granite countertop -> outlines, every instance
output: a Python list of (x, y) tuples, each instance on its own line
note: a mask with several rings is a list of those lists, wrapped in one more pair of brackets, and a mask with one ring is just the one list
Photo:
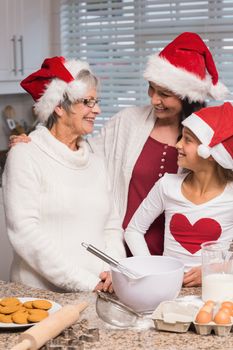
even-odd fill
[[(107, 324), (97, 317), (95, 306), (96, 295), (90, 292), (72, 293), (58, 293), (31, 288), (18, 283), (11, 283), (0, 281), (0, 297), (9, 296), (44, 298), (49, 299), (61, 304), (63, 306), (70, 303), (85, 301), (89, 303), (88, 307), (81, 315), (79, 323), (86, 322), (88, 328), (92, 329), (99, 328), (99, 340), (92, 342), (85, 342), (82, 349), (109, 350), (135, 350), (139, 349), (154, 350), (184, 350), (207, 349), (218, 350), (222, 349), (227, 350), (233, 349), (233, 338), (232, 333), (224, 338), (213, 334), (206, 336), (201, 336), (191, 331), (179, 334), (166, 332), (156, 331), (151, 320), (151, 325), (143, 329), (121, 329)], [(17, 343), (19, 334), (23, 330), (4, 329), (0, 329), (0, 349), (3, 350), (9, 349)], [(187, 288), (182, 290), (180, 295), (200, 295), (200, 288)], [(59, 347), (59, 349), (67, 349), (64, 347)], [(76, 331), (76, 325), (72, 330)], [(77, 346), (72, 349), (79, 349)]]

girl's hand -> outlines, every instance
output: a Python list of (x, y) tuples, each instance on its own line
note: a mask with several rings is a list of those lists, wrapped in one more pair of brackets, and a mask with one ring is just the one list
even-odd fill
[(16, 144), (21, 142), (28, 143), (31, 141), (31, 138), (25, 134), (20, 134), (22, 135), (11, 135), (9, 138), (9, 143), (8, 145), (10, 149), (11, 147), (16, 145)]
[(202, 281), (201, 277), (201, 266), (199, 266), (191, 269), (186, 273), (184, 274), (183, 285), (185, 287), (196, 287), (201, 286)]
[(113, 293), (112, 281), (110, 272), (109, 271), (105, 271), (101, 273), (99, 277), (100, 277), (101, 280), (97, 285), (94, 290), (94, 291), (98, 291), (97, 290), (106, 292)]

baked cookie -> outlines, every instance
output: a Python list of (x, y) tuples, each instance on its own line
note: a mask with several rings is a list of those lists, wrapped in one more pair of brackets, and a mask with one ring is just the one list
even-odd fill
[(32, 323), (41, 321), (42, 320), (48, 316), (50, 314), (45, 310), (35, 309), (31, 309), (30, 311), (29, 309), (28, 321)]
[(47, 300), (41, 299), (28, 301), (23, 303), (17, 298), (13, 297), (7, 297), (0, 300), (0, 322), (7, 323), (11, 323), (22, 324), (35, 323), (41, 321), (49, 315), (48, 311), (52, 307), (52, 303)]
[(33, 301), (26, 301), (28, 302), (24, 302), (23, 305), (25, 308), (29, 309), (33, 309), (32, 302)]
[(17, 324), (27, 324), (28, 322), (28, 313), (26, 312), (17, 312), (13, 314), (12, 317), (12, 321)]
[(0, 315), (0, 322), (5, 323), (12, 323), (12, 319), (11, 315), (1, 314)]
[(14, 315), (12, 314), (20, 312), (24, 313), (28, 311), (29, 310), (25, 307), (21, 305), (20, 305), (18, 310), (15, 312), (11, 314)]
[(8, 298), (4, 298), (0, 300), (0, 305), (3, 306), (8, 306), (17, 305), (21, 304), (20, 300), (14, 297), (6, 297)]
[(52, 306), (52, 303), (46, 300), (34, 300), (32, 303), (33, 308), (45, 310), (49, 310)]
[(19, 310), (19, 309), (21, 305), (20, 304), (18, 305), (14, 305), (4, 306), (0, 306), (0, 313), (3, 314), (11, 314)]

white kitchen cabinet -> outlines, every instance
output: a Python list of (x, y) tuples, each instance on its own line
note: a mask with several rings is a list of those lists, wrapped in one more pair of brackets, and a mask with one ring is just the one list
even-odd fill
[(2, 189), (0, 186), (0, 280), (4, 280), (9, 281), (10, 273), (10, 267), (12, 262), (13, 256), (13, 250), (9, 242), (8, 237), (6, 231), (5, 217), (3, 205)]
[(1, 34), (0, 39), (1, 50), (0, 61), (0, 94), (16, 93), (23, 92), (19, 84), (22, 79), (39, 68), (44, 58), (49, 57), (50, 53), (50, 4), (50, 0), (0, 0), (0, 30)]

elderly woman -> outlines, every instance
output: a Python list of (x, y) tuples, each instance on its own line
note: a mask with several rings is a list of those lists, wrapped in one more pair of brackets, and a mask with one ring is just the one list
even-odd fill
[(58, 291), (94, 290), (96, 286), (105, 290), (111, 287), (107, 273), (102, 273), (102, 283), (99, 276), (104, 269), (104, 265), (102, 261), (89, 253), (81, 246), (81, 242), (85, 241), (94, 245), (117, 259), (125, 256), (124, 246), (122, 240), (122, 232), (118, 218), (113, 213), (111, 194), (105, 165), (103, 160), (89, 151), (88, 145), (82, 138), (87, 134), (92, 132), (95, 119), (100, 112), (99, 101), (97, 97), (98, 80), (91, 72), (88, 64), (80, 61), (67, 61), (62, 57), (53, 57), (45, 60), (40, 70), (32, 74), (21, 83), (22, 87), (31, 94), (35, 101), (35, 111), (39, 118), (45, 124), (30, 134), (32, 142), (27, 144), (22, 143), (10, 150), (3, 177), (3, 184), (4, 202), (8, 235), (14, 250), (14, 259), (11, 271), (11, 280), (20, 282), (35, 287)]

